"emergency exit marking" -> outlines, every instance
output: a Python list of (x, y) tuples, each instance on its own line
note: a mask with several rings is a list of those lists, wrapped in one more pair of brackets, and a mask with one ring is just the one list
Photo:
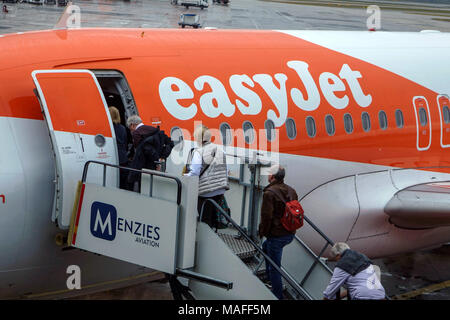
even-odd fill
[(5, 195), (1, 194), (3, 195), (0, 195), (0, 200), (4, 205), (6, 203), (6, 199)]
[(161, 124), (161, 121), (159, 117), (152, 117), (152, 124), (155, 125)]

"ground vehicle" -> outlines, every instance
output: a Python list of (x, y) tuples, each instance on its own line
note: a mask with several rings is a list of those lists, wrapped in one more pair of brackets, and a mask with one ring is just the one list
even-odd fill
[(227, 0), (213, 0), (213, 3), (216, 3), (221, 4), (221, 3), (226, 5), (231, 1)]
[(206, 8), (209, 6), (207, 0), (178, 0), (180, 5), (185, 7), (187, 9), (190, 7), (198, 7), (202, 9)]
[(180, 17), (180, 21), (178, 24), (183, 28), (185, 28), (185, 26), (191, 26), (194, 28), (198, 28), (201, 26), (200, 22), (200, 18), (198, 15), (194, 14), (181, 14)]

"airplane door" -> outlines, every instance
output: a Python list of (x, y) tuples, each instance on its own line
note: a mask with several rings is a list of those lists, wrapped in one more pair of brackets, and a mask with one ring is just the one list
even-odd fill
[(424, 96), (417, 96), (413, 98), (413, 104), (415, 112), (417, 131), (417, 149), (420, 151), (428, 150), (431, 144), (431, 124), (430, 113), (428, 103)]
[(450, 101), (448, 96), (446, 95), (439, 95), (437, 98), (439, 112), (440, 116), (441, 134), (441, 147), (446, 148), (450, 147)]
[[(93, 73), (88, 70), (37, 70), (32, 72), (32, 77), (35, 84), (41, 105), (48, 127), (55, 157), (56, 183), (52, 220), (57, 221), (60, 228), (67, 229), (70, 223), (74, 202), (77, 184), (81, 179), (84, 166), (89, 159), (118, 165), (118, 157), (114, 131), (108, 108), (99, 85)], [(89, 169), (88, 182), (103, 184), (103, 166), (97, 165)], [(118, 175), (117, 170), (109, 169), (106, 173), (106, 186), (118, 186)]]

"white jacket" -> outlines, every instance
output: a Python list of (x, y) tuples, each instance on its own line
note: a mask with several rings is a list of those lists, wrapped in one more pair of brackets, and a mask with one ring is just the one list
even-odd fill
[(201, 156), (202, 162), (201, 169), (199, 173), (199, 196), (205, 195), (218, 190), (228, 190), (229, 188), (226, 159), (222, 147), (209, 143), (208, 143), (199, 148), (195, 148), (188, 158), (188, 163), (189, 165), (195, 152)]

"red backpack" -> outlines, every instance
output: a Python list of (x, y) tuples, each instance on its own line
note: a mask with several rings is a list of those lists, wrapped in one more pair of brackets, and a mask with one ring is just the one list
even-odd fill
[(284, 228), (288, 231), (293, 232), (303, 226), (303, 221), (304, 211), (301, 205), (298, 200), (285, 201), (278, 193), (272, 190), (267, 189), (276, 195), (285, 205), (285, 211), (280, 220)]

